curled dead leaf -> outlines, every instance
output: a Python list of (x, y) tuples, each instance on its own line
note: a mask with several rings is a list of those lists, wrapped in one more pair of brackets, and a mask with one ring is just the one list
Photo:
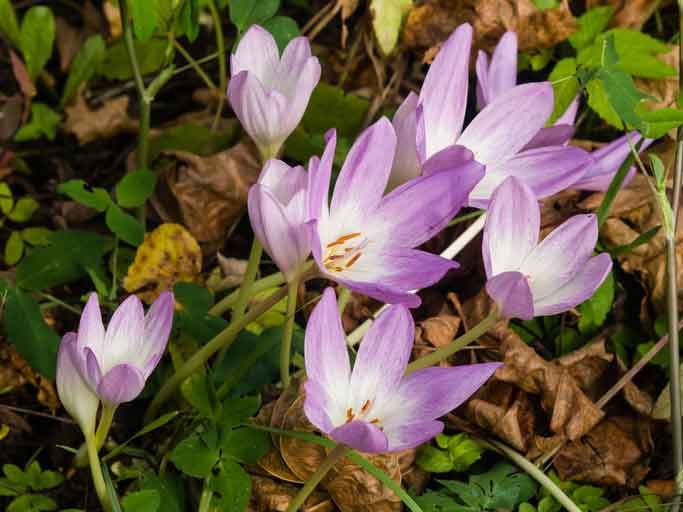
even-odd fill
[(130, 293), (134, 293), (142, 300), (149, 304), (155, 300), (161, 292), (172, 289), (174, 284), (178, 282), (196, 282), (199, 278), (202, 265), (201, 251), (197, 242), (183, 226), (176, 224), (163, 224), (145, 236), (144, 242), (138, 247), (134, 261), (129, 268), (123, 283), (124, 288)]
[(128, 116), (127, 110), (129, 103), (129, 97), (125, 95), (105, 101), (99, 108), (91, 109), (79, 91), (72, 105), (65, 107), (66, 119), (63, 126), (66, 131), (75, 135), (81, 144), (85, 144), (101, 138), (109, 138), (123, 132), (134, 132), (137, 128), (137, 123)]
[(16, 350), (13, 346), (0, 339), (0, 392), (6, 392), (12, 389), (21, 387), (28, 384), (37, 390), (36, 398), (38, 402), (45, 406), (54, 413), (59, 407), (60, 402), (53, 383), (34, 371), (26, 361)]
[(172, 197), (169, 202), (174, 203), (169, 210), (174, 209), (184, 224), (198, 241), (220, 246), (231, 229), (245, 211), (248, 191), (249, 187), (255, 183), (261, 168), (253, 147), (245, 143), (240, 143), (227, 150), (208, 157), (204, 157), (181, 151), (163, 152), (171, 160), (162, 171), (163, 179)]
[[(294, 485), (278, 482), (270, 478), (255, 475), (251, 475), (252, 485), (252, 492), (250, 504), (250, 510), (258, 512), (286, 512), (290, 502), (296, 495), (299, 489)], [(334, 505), (325, 493), (318, 492), (314, 492), (306, 501), (300, 510), (303, 512), (331, 512), (335, 509)]]

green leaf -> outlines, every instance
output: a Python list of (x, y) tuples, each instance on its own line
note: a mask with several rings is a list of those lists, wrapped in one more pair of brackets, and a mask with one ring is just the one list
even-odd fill
[(159, 21), (157, 15), (158, 11), (155, 0), (128, 0), (131, 8), (131, 12), (133, 20), (134, 32), (137, 39), (144, 42), (148, 40), (154, 33)]
[(57, 188), (58, 192), (66, 195), (75, 201), (99, 212), (104, 212), (112, 203), (109, 193), (105, 189), (96, 187), (91, 187), (83, 180), (70, 180), (61, 184)]
[(31, 109), (31, 115), (27, 124), (21, 126), (14, 136), (14, 140), (18, 142), (23, 142), (38, 139), (44, 136), (50, 140), (55, 140), (57, 126), (61, 120), (61, 115), (56, 112), (46, 105), (42, 103), (37, 102), (32, 104)]
[(9, 266), (15, 265), (22, 257), (24, 250), (24, 242), (19, 232), (15, 231), (12, 231), (4, 247), (4, 257), (5, 263)]
[(661, 228), (661, 224), (654, 227), (641, 234), (637, 237), (631, 242), (615, 248), (609, 251), (613, 258), (626, 254), (630, 252), (634, 249), (640, 246), (648, 243), (657, 233)]
[(619, 115), (612, 106), (607, 96), (603, 82), (597, 79), (593, 79), (588, 82), (586, 86), (586, 90), (588, 95), (588, 104), (604, 121), (618, 129), (623, 130), (624, 126)]
[(606, 29), (614, 11), (614, 6), (608, 5), (609, 6), (597, 7), (589, 10), (578, 18), (579, 30), (570, 36), (568, 39), (571, 45), (577, 50), (581, 49), (592, 44), (597, 36)]
[(165, 414), (152, 421), (146, 425), (136, 433), (125, 441), (124, 443), (120, 444), (110, 451), (102, 459), (103, 462), (113, 458), (123, 451), (128, 444), (134, 440), (147, 434), (163, 426), (177, 417), (181, 413), (178, 411), (172, 411)]
[(637, 127), (640, 123), (640, 118), (635, 110), (637, 105), (647, 96), (636, 88), (632, 77), (626, 72), (613, 68), (602, 67), (595, 76), (602, 81), (609, 104), (624, 122), (631, 126)]
[(29, 227), (21, 230), (21, 236), (24, 241), (30, 245), (35, 246), (45, 246), (49, 244), (49, 238), (52, 231), (46, 228), (38, 227)]
[(57, 505), (55, 501), (45, 496), (33, 494), (28, 494), (17, 498), (10, 503), (7, 508), (7, 512), (42, 512), (53, 511), (57, 509)]
[(182, 395), (199, 413), (202, 417), (211, 419), (215, 417), (216, 404), (215, 391), (210, 386), (210, 382), (205, 372), (196, 372), (182, 383), (181, 388)]
[(424, 445), (419, 451), (416, 460), (417, 465), (422, 469), (431, 473), (445, 473), (453, 470), (453, 465), (450, 457), (447, 451), (437, 449), (436, 447), (429, 445)]
[(540, 10), (542, 11), (544, 10), (556, 8), (560, 6), (560, 0), (532, 0), (534, 5)]
[(12, 5), (11, 0), (0, 0), (0, 33), (4, 34), (11, 43), (16, 47), (20, 47), (21, 43), (21, 38), (19, 26), (16, 15), (16, 13)]
[[(3, 464), (3, 472), (7, 478), (8, 481), (14, 484), (17, 484), (28, 488), (30, 483), (30, 479), (26, 473), (18, 466), (14, 464)], [(0, 281), (0, 286), (2, 286), (2, 281)]]
[(156, 512), (159, 510), (161, 503), (161, 496), (157, 490), (149, 489), (130, 493), (122, 499), (121, 504), (125, 512)]
[(365, 117), (369, 109), (369, 101), (353, 94), (345, 94), (341, 88), (321, 82), (317, 85), (312, 94), (306, 111), (302, 120), (302, 125), (308, 133), (317, 134), (323, 134), (331, 128), (336, 128), (339, 137), (349, 137), (354, 138), (362, 128)]
[(166, 470), (160, 477), (152, 472), (145, 473), (141, 481), (141, 490), (151, 489), (156, 490), (161, 498), (161, 503), (159, 509), (165, 512), (185, 512), (185, 498), (183, 481), (178, 475)]
[(156, 183), (156, 174), (146, 169), (129, 172), (118, 182), (115, 189), (117, 202), (122, 208), (132, 208), (144, 205), (148, 198), (153, 194)]
[(151, 161), (155, 160), (163, 150), (176, 150), (185, 151), (202, 156), (208, 156), (227, 149), (236, 142), (236, 137), (239, 131), (237, 122), (231, 122), (225, 131), (214, 132), (210, 128), (194, 123), (186, 123), (171, 127), (163, 131), (160, 135), (150, 138), (149, 151)]
[(122, 240), (129, 244), (137, 247), (143, 242), (145, 231), (141, 223), (131, 215), (125, 212), (117, 205), (112, 203), (107, 210), (105, 219), (107, 227)]
[(6, 182), (0, 182), (0, 211), (5, 215), (9, 214), (13, 208), (14, 204), (14, 200), (12, 192), (9, 186)]
[(230, 398), (225, 400), (222, 404), (222, 410), (218, 421), (222, 426), (232, 428), (244, 422), (249, 418), (256, 415), (260, 407), (261, 401), (257, 396), (250, 397)]
[(280, 5), (280, 0), (231, 0), (229, 4), (231, 21), (237, 27), (239, 32), (244, 31), (253, 24), (261, 25), (276, 14)]
[[(121, 38), (108, 48), (104, 59), (98, 68), (98, 73), (108, 79), (122, 81), (131, 79), (133, 75), (132, 69), (130, 65), (124, 42)], [(140, 70), (142, 74), (148, 74), (157, 71), (165, 61), (167, 48), (167, 41), (162, 39), (151, 39), (145, 42), (135, 41), (134, 45), (138, 59)]]
[(578, 310), (580, 314), (578, 326), (579, 330), (582, 334), (589, 334), (595, 331), (603, 325), (608, 315), (612, 308), (615, 292), (615, 280), (611, 271), (605, 280), (595, 292), (591, 298), (578, 306)]
[(635, 107), (635, 112), (640, 117), (640, 123), (639, 130), (644, 137), (656, 139), (661, 137), (671, 130), (679, 126), (683, 125), (683, 111), (678, 109), (666, 108), (650, 111), (641, 103)]
[(177, 283), (174, 287), (175, 300), (179, 307), (176, 317), (176, 325), (184, 332), (201, 342), (207, 342), (227, 326), (227, 320), (208, 314), (208, 310), (213, 304), (213, 299), (210, 292), (206, 288), (193, 283)]
[(271, 439), (269, 433), (246, 428), (241, 428), (228, 431), (226, 439), (223, 439), (221, 444), (222, 452), (224, 457), (230, 457), (240, 462), (250, 464), (256, 464), (257, 461), (268, 452), (271, 446)]
[(81, 84), (86, 82), (92, 78), (98, 68), (104, 60), (106, 53), (106, 45), (104, 39), (98, 34), (88, 38), (80, 48), (73, 60), (71, 64), (68, 77), (64, 89), (61, 100), (61, 105), (64, 106), (72, 99)]
[(7, 338), (32, 368), (42, 375), (50, 379), (54, 379), (55, 373), (57, 350), (59, 343), (59, 336), (46, 324), (39, 307), (33, 298), (11, 285), (7, 281), (0, 279), (0, 295), (6, 294), (4, 317), (4, 325)]
[(191, 42), (196, 39), (199, 33), (199, 14), (200, 8), (198, 0), (185, 0), (182, 5), (177, 18), (176, 23), (179, 35), (185, 35)]
[(251, 479), (241, 466), (234, 462), (230, 461), (226, 461), (221, 464), (219, 473), (209, 479), (207, 483), (209, 487), (215, 494), (213, 501), (219, 510), (242, 512), (246, 510), (251, 494)]
[(372, 14), (372, 22), (375, 35), (380, 49), (384, 55), (388, 55), (392, 53), (396, 47), (398, 42), (401, 26), (405, 17), (413, 4), (413, 0), (370, 0), (370, 10)]
[(30, 197), (22, 197), (15, 203), (14, 207), (7, 217), (14, 222), (21, 223), (29, 221), (34, 213), (38, 210), (39, 204), (36, 200)]
[(272, 34), (278, 46), (280, 52), (282, 52), (289, 42), (296, 37), (300, 35), (300, 31), (297, 22), (292, 18), (285, 16), (276, 16), (269, 19), (261, 25)]
[(169, 457), (171, 461), (179, 470), (188, 475), (199, 478), (204, 478), (211, 474), (211, 470), (218, 461), (219, 457), (218, 450), (209, 448), (198, 434), (193, 434), (184, 439), (174, 448)]
[(20, 46), (30, 76), (34, 82), (51, 56), (52, 52), (55, 34), (55, 22), (52, 12), (48, 7), (42, 6), (36, 6), (29, 9), (25, 14), (23, 18), (20, 30)]
[(572, 58), (566, 58), (557, 62), (550, 74), (548, 80), (552, 83), (554, 92), (554, 107), (552, 115), (548, 122), (551, 124), (564, 113), (579, 92), (579, 83), (576, 77), (577, 67), (576, 59)]

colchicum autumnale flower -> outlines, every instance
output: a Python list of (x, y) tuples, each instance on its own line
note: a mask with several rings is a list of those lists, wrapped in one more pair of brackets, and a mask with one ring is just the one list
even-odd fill
[(463, 146), (473, 154), (474, 159), (486, 166), (486, 174), (470, 194), (469, 205), (485, 208), (494, 189), (508, 176), (515, 176), (529, 185), (539, 197), (546, 197), (562, 190), (582, 176), (591, 157), (582, 149), (565, 145), (531, 146), (553, 111), (553, 91), (550, 82), (544, 82), (519, 85), (501, 93), (479, 113), (463, 131), (468, 90), (468, 68), (473, 28), (468, 24), (462, 24), (446, 41), (429, 69), (419, 96), (410, 94), (396, 112), (393, 121), (399, 140), (390, 186), (394, 186), (421, 174), (425, 175), (442, 170), (442, 166), (430, 165), (430, 159), (457, 160), (461, 158), (452, 146)]
[(388, 303), (401, 303), (414, 308), (421, 303), (419, 297), (410, 291), (436, 283), (449, 269), (457, 266), (456, 262), (414, 249), (443, 229), (466, 201), (469, 193), (483, 175), (483, 167), (471, 159), (451, 164), (449, 169), (411, 180), (383, 197), (396, 149), (396, 135), (390, 122), (383, 117), (363, 132), (351, 148), (337, 180), (329, 207), (328, 196), (336, 140), (334, 134), (328, 134), (326, 148), (320, 161), (314, 161), (309, 170), (309, 216), (311, 220), (311, 244), (314, 257), (320, 269), (325, 275), (350, 289)]
[(305, 337), (305, 358), (306, 374), (304, 411), (310, 422), (337, 442), (366, 453), (376, 453), (405, 450), (426, 442), (441, 432), (445, 425), (436, 419), (457, 407), (470, 397), (501, 365), (497, 363), (466, 365), (449, 368), (435, 367), (419, 370), (404, 376), (414, 340), (414, 324), (409, 312), (404, 306), (396, 305), (387, 309), (370, 328), (360, 346), (352, 372), (334, 291), (329, 287), (310, 317)]
[(482, 250), (487, 280), (486, 289), (489, 295), (496, 303), (502, 315), (526, 320), (538, 316), (553, 315), (570, 309), (591, 297), (610, 272), (612, 265), (611, 257), (606, 252), (592, 257), (598, 234), (598, 227), (595, 215), (577, 215), (564, 222), (539, 243), (540, 211), (537, 199), (532, 190), (514, 177), (509, 177), (497, 188), (492, 197), (484, 230)]
[[(102, 321), (97, 293), (91, 294), (82, 313), (77, 333), (68, 333), (63, 337), (58, 364), (58, 383), (60, 395), (69, 411), (79, 422), (91, 412), (92, 395), (84, 391), (82, 380), (99, 399), (111, 407), (135, 399), (143, 389), (146, 381), (162, 357), (170, 334), (173, 318), (174, 302), (172, 293), (164, 292), (156, 299), (145, 316), (141, 301), (134, 294), (127, 298), (115, 311), (105, 331)], [(77, 384), (76, 391), (66, 388), (72, 384)]]
[(302, 265), (310, 254), (309, 229), (307, 225), (307, 173), (301, 166), (291, 167), (279, 160), (269, 160), (264, 167), (257, 182), (249, 191), (248, 206), (250, 221), (256, 237), (273, 260), (289, 281), (295, 279)]
[(313, 90), (319, 81), (321, 70), (318, 59), (312, 56), (309, 41), (304, 37), (298, 37), (291, 40), (280, 56), (276, 42), (270, 33), (262, 27), (254, 25), (245, 33), (231, 57), (231, 78), (228, 88), (228, 95), (232, 108), (246, 131), (254, 141), (266, 158), (273, 157), (287, 138), (301, 121)]

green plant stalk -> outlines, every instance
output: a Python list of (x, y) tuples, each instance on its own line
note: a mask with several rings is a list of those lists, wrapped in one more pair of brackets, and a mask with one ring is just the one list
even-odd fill
[(204, 71), (193, 57), (189, 53), (178, 41), (174, 39), (173, 42), (174, 46), (183, 57), (192, 67), (197, 74), (205, 83), (210, 89), (216, 89), (216, 85), (211, 79)]
[(209, 488), (208, 484), (209, 480), (205, 479), (203, 488), (198, 508), (198, 512), (211, 512), (211, 503), (213, 495), (213, 491)]
[(437, 364), (454, 354), (484, 334), (499, 320), (499, 316), (495, 308), (491, 313), (478, 324), (450, 343), (438, 349), (431, 353), (416, 360), (409, 364), (406, 370), (407, 375), (419, 369), (426, 368)]
[(341, 285), (338, 298), (338, 308), (341, 315), (344, 311), (350, 299), (351, 295), (351, 290)]
[(477, 442), (488, 448), (503, 454), (533, 478), (542, 486), (569, 512), (582, 512), (580, 508), (559, 487), (536, 466), (530, 461), (514, 450), (502, 443), (492, 440), (486, 440), (477, 438)]
[(221, 117), (224, 104), (225, 96), (227, 93), (227, 71), (225, 55), (225, 45), (220, 16), (214, 0), (208, 0), (207, 3), (212, 17), (216, 34), (216, 40), (218, 52), (219, 74), (219, 101), (211, 129), (215, 130)]
[(299, 281), (295, 279), (287, 285), (288, 290), (286, 318), (286, 322), (284, 328), (280, 354), (280, 372), (283, 389), (287, 389), (290, 385), (290, 363), (292, 339), (295, 322), (295, 317), (297, 301), (297, 296)]
[(112, 507), (111, 502), (108, 496), (96, 445), (96, 440), (94, 434), (86, 434), (86, 441), (89, 463), (94, 486), (100, 502), (105, 512), (112, 512)]
[[(257, 294), (262, 291), (284, 284), (286, 280), (284, 274), (278, 272), (256, 281), (252, 284), (251, 293), (252, 296)], [(240, 292), (239, 288), (222, 299), (211, 308), (208, 312), (210, 315), (217, 316), (221, 316), (236, 304)]]
[(312, 476), (306, 482), (295, 497), (291, 501), (286, 512), (296, 512), (304, 504), (306, 500), (315, 489), (320, 482), (335, 464), (343, 458), (349, 452), (349, 448), (341, 444), (337, 444), (332, 450)]
[(103, 403), (102, 413), (99, 424), (95, 434), (95, 441), (98, 452), (103, 446), (111, 427), (113, 419), (117, 406), (110, 404)]

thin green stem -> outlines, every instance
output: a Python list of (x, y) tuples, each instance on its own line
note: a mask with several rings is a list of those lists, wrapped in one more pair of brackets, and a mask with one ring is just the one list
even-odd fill
[(335, 446), (312, 476), (308, 480), (292, 500), (289, 505), (286, 512), (296, 512), (304, 504), (306, 500), (315, 489), (320, 482), (335, 464), (347, 455), (349, 448), (341, 444)]
[(219, 74), (219, 101), (213, 122), (212, 129), (216, 129), (222, 113), (225, 97), (227, 90), (227, 71), (225, 53), (225, 45), (220, 16), (214, 0), (208, 0), (208, 5), (213, 21), (216, 32), (216, 40), (218, 52)]
[(338, 308), (341, 315), (344, 311), (351, 297), (351, 290), (341, 285), (338, 297)]
[[(252, 297), (262, 291), (282, 285), (286, 280), (284, 274), (278, 272), (256, 281), (252, 284), (251, 293)], [(232, 308), (233, 308), (237, 301), (240, 291), (236, 289), (213, 306), (208, 312), (211, 315), (216, 316), (220, 316)]]
[(290, 385), (290, 365), (291, 349), (294, 326), (294, 322), (296, 310), (298, 286), (299, 282), (295, 278), (288, 286), (286, 322), (284, 328), (280, 354), (280, 372), (283, 389), (287, 389)]
[(96, 447), (98, 452), (104, 444), (111, 427), (113, 419), (117, 406), (115, 405), (103, 403), (102, 413), (98, 427), (95, 435)]
[(419, 369), (426, 368), (437, 364), (454, 354), (487, 332), (498, 320), (499, 316), (495, 309), (485, 318), (481, 322), (447, 345), (440, 348), (431, 353), (416, 360), (409, 364), (406, 371), (407, 375)]
[(81, 315), (82, 311), (80, 308), (73, 306), (50, 294), (42, 292), (36, 292), (36, 294), (56, 305), (61, 306), (61, 307), (70, 311), (77, 315)]
[(116, 235), (115, 236), (113, 253), (112, 254), (112, 281), (111, 288), (109, 294), (109, 300), (114, 301), (117, 296), (118, 268), (119, 239)]
[(94, 486), (101, 505), (106, 512), (112, 512), (112, 507), (111, 502), (107, 493), (106, 487), (98, 454), (95, 437), (92, 433), (86, 436), (86, 441), (89, 463)]
[(479, 217), (485, 213), (485, 210), (475, 210), (477, 211), (470, 212), (459, 216), (450, 221), (447, 227), (451, 227), (459, 224), (468, 220), (474, 219)]
[(216, 85), (211, 79), (204, 71), (197, 62), (191, 55), (178, 41), (174, 39), (173, 42), (174, 46), (183, 57), (192, 67), (197, 74), (205, 83), (210, 89), (216, 89)]
[(198, 512), (210, 512), (211, 508), (211, 503), (213, 495), (213, 491), (209, 487), (208, 482), (209, 482), (208, 478), (205, 479), (203, 488), (198, 508)]
[(580, 508), (564, 493), (560, 487), (547, 476), (536, 466), (522, 455), (502, 443), (492, 440), (477, 439), (477, 442), (493, 450), (501, 453), (507, 457), (541, 485), (562, 505), (570, 512), (582, 512)]

